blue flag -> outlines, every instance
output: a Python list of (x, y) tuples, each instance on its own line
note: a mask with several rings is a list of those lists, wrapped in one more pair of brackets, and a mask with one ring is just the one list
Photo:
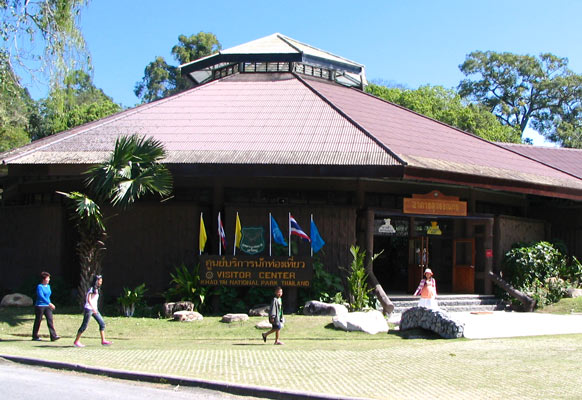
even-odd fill
[(271, 214), (271, 233), (274, 240), (277, 243), (284, 246), (287, 246), (287, 243), (278, 225), (274, 219)]
[(313, 220), (311, 222), (311, 232), (310, 230), (311, 238), (311, 242), (312, 248), (314, 253), (318, 252), (325, 244), (325, 242), (321, 237), (315, 224)]

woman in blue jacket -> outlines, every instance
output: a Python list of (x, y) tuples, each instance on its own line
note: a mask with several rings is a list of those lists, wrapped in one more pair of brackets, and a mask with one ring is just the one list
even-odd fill
[(54, 304), (51, 303), (50, 297), (52, 293), (49, 283), (50, 281), (50, 274), (47, 272), (41, 272), (41, 283), (37, 286), (35, 308), (35, 318), (32, 335), (32, 340), (37, 341), (41, 340), (38, 334), (41, 322), (42, 322), (43, 316), (46, 316), (47, 323), (50, 335), (50, 340), (53, 341), (60, 339), (55, 330), (53, 320), (53, 316), (52, 312), (55, 308)]

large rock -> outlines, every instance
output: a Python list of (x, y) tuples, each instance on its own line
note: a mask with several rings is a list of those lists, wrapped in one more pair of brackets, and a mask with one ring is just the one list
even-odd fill
[(578, 288), (568, 288), (567, 291), (567, 297), (573, 298), (582, 297), (582, 289)]
[(23, 294), (17, 293), (5, 295), (0, 303), (0, 306), (10, 307), (17, 306), (33, 306), (33, 300), (28, 296)]
[(348, 309), (344, 305), (338, 304), (332, 304), (326, 303), (319, 301), (312, 300), (305, 303), (304, 309), (303, 311), (304, 315), (317, 316), (323, 315), (336, 316), (346, 314), (348, 313)]
[(179, 302), (174, 302), (164, 303), (163, 308), (165, 317), (168, 318), (172, 317), (175, 312), (180, 311), (194, 311), (194, 305), (192, 302), (186, 301), (181, 301)]
[(376, 310), (365, 312), (355, 312), (343, 314), (333, 317), (332, 321), (335, 327), (347, 331), (362, 331), (371, 334), (375, 334), (381, 332), (388, 332), (389, 329), (388, 324), (382, 313)]
[(459, 338), (463, 336), (464, 330), (464, 323), (452, 319), (446, 312), (439, 310), (434, 310), (422, 307), (412, 307), (404, 312), (401, 317), (400, 324), (400, 330), (404, 330), (416, 328), (420, 328), (432, 331), (444, 338)]
[(251, 316), (258, 316), (267, 317), (269, 312), (270, 306), (265, 304), (255, 305), (251, 310), (250, 308), (248, 315)]
[(173, 314), (173, 318), (175, 321), (186, 322), (191, 322), (201, 320), (203, 319), (203, 316), (199, 313), (194, 311), (190, 311), (184, 310), (182, 311), (178, 311), (174, 313)]
[(258, 329), (270, 329), (272, 328), (272, 324), (267, 320), (263, 320), (259, 322), (254, 326)]
[(224, 315), (221, 320), (221, 322), (229, 323), (247, 321), (250, 317), (246, 314), (241, 314), (243, 313), (236, 314), (231, 313)]

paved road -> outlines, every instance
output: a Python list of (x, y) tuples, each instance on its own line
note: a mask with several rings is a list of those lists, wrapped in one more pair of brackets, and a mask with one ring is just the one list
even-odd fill
[[(19, 365), (5, 360), (0, 360), (0, 398), (15, 400), (35, 399), (50, 400), (77, 399), (138, 400), (160, 399), (169, 400), (195, 399), (210, 400), (228, 400), (243, 399), (243, 397), (235, 396), (216, 391), (198, 388), (169, 386), (126, 381), (65, 371), (59, 371), (46, 368)], [(244, 397), (245, 400), (253, 398)]]

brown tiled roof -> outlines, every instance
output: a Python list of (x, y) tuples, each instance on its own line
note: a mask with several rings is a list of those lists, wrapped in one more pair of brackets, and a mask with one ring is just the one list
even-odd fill
[(393, 152), (406, 163), (408, 170), (412, 168), (472, 175), (489, 178), (527, 182), (531, 184), (582, 188), (582, 181), (560, 171), (508, 150), (501, 146), (444, 124), (360, 91), (329, 84), (315, 79), (306, 79), (307, 84), (346, 114)]
[(504, 143), (497, 143), (506, 148), (560, 170), (582, 179), (582, 149), (576, 149), (552, 147), (536, 146), (520, 144)]
[(116, 139), (119, 135), (137, 134), (150, 136), (161, 141), (167, 149), (167, 163), (219, 164), (244, 164), (385, 166), (402, 165), (398, 160), (329, 105), (290, 73), (280, 74), (248, 74), (236, 75), (192, 89), (175, 96), (119, 113), (114, 116), (63, 132), (0, 156), (8, 164), (90, 164), (104, 161), (112, 150)]
[(203, 165), (292, 166), (331, 166), (358, 176), (366, 176), (365, 167), (378, 168), (385, 177), (395, 168), (404, 179), (423, 179), (528, 193), (549, 194), (555, 192), (557, 196), (582, 199), (582, 180), (500, 146), (354, 89), (316, 79), (308, 79), (289, 73), (257, 73), (233, 75), (158, 101), (145, 105), (66, 131), (4, 154), (0, 154), (0, 160), (8, 164), (91, 164), (104, 161), (113, 149), (116, 138), (121, 135), (136, 134), (151, 136), (165, 144), (168, 155), (165, 161), (170, 164)]

